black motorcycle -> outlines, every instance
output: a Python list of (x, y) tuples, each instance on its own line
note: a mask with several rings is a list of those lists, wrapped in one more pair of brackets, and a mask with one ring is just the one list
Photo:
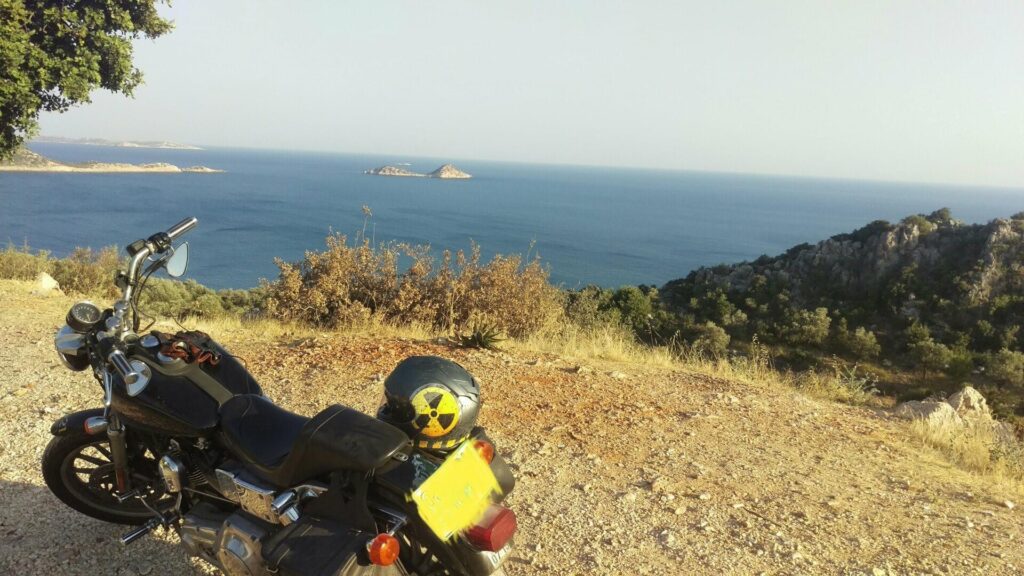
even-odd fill
[[(105, 521), (139, 526), (120, 539), (126, 545), (159, 528), (176, 530), (187, 552), (212, 564), (230, 576), (282, 575), (287, 576), (382, 574), (500, 574), (517, 527), (514, 513), (500, 504), (515, 484), (509, 469), (479, 426), (454, 446), (414, 442), (400, 426), (337, 404), (309, 418), (286, 411), (269, 400), (241, 363), (205, 334), (194, 332), (140, 334), (139, 296), (151, 275), (161, 269), (178, 278), (186, 269), (189, 245), (173, 243), (198, 223), (190, 217), (166, 231), (128, 245), (129, 265), (115, 279), (123, 297), (106, 310), (84, 301), (72, 306), (54, 342), (62, 362), (73, 371), (90, 370), (103, 389), (103, 407), (69, 414), (53, 424), (42, 464), (46, 484), (59, 499), (81, 513)], [(400, 377), (415, 377), (417, 364), (410, 359)]]

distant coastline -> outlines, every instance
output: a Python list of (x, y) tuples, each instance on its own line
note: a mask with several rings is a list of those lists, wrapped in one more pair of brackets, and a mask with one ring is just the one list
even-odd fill
[(203, 148), (192, 145), (175, 143), (166, 141), (115, 141), (98, 138), (73, 138), (54, 136), (40, 136), (31, 140), (31, 142), (54, 144), (70, 144), (115, 147), (132, 148), (166, 149), (173, 150), (203, 150)]
[(224, 171), (202, 166), (179, 167), (168, 163), (154, 163), (140, 164), (118, 163), (89, 162), (79, 163), (63, 163), (52, 160), (24, 148), (16, 152), (12, 159), (0, 163), (0, 172), (50, 172), (73, 173), (220, 173)]
[[(472, 178), (472, 175), (460, 170), (452, 164), (444, 164), (432, 172), (425, 174), (419, 173), (394, 165), (388, 165), (364, 171), (365, 174), (379, 176), (402, 177), (434, 178), (439, 179), (467, 179)], [(402, 163), (406, 166), (410, 164)]]

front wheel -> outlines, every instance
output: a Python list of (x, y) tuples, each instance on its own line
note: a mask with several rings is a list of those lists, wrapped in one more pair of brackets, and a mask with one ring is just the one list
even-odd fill
[[(116, 483), (109, 441), (105, 435), (88, 435), (83, 430), (69, 429), (64, 434), (53, 437), (47, 446), (42, 459), (42, 471), (46, 485), (57, 498), (75, 510), (93, 518), (112, 523), (135, 525), (141, 524), (154, 517), (153, 513), (138, 498), (121, 503), (115, 497)], [(144, 450), (133, 450), (129, 445), (129, 456), (133, 486), (155, 486), (153, 474), (156, 470), (156, 461)], [(153, 506), (161, 495), (150, 493), (146, 499)]]

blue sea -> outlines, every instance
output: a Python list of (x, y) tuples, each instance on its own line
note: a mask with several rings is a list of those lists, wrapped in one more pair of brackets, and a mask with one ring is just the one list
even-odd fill
[[(377, 242), (396, 241), (431, 245), (438, 257), (443, 249), (468, 249), (474, 240), (487, 258), (496, 253), (538, 254), (550, 268), (552, 281), (570, 288), (593, 284), (610, 287), (632, 284), (662, 284), (702, 266), (736, 262), (780, 253), (796, 244), (819, 241), (878, 219), (898, 220), (907, 215), (949, 207), (956, 218), (980, 223), (1024, 211), (1024, 190), (694, 172), (502, 163), (464, 160), (216, 148), (199, 151), (121, 148), (62, 144), (32, 144), (32, 150), (59, 161), (168, 162), (181, 166), (202, 165), (225, 170), (224, 174), (34, 174), (0, 173), (0, 240), (65, 255), (77, 246), (123, 246), (194, 214), (201, 226), (190, 235), (189, 277), (214, 288), (245, 288), (277, 275), (274, 257), (298, 261), (306, 250), (323, 248), (325, 236), (333, 231), (353, 235), (364, 228), (363, 205), (373, 210), (365, 233)], [(466, 181), (379, 177), (362, 174), (368, 168), (406, 162), (413, 171), (427, 172), (448, 161), (475, 176)]]

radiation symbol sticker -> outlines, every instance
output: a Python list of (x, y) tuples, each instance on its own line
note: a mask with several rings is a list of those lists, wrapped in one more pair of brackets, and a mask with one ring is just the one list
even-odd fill
[(458, 424), (461, 408), (455, 396), (448, 390), (435, 386), (428, 386), (416, 392), (412, 399), (412, 404), (417, 414), (412, 423), (423, 435), (434, 438), (446, 435)]

